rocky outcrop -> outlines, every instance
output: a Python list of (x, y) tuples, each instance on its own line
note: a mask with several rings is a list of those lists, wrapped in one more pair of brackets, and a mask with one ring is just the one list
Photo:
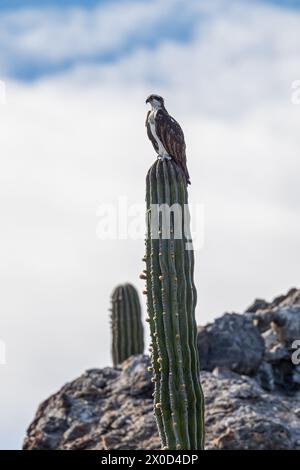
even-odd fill
[(259, 305), (259, 301), (256, 300), (253, 305), (248, 308), (245, 315), (250, 317), (264, 338), (265, 346), (264, 360), (257, 372), (257, 378), (266, 389), (272, 390), (278, 388), (290, 393), (300, 389), (300, 365), (292, 361), (295, 348), (300, 346), (294, 343), (296, 340), (300, 340), (300, 289), (291, 289), (287, 294), (275, 298), (272, 302)]
[[(160, 449), (160, 443), (153, 415), (152, 384), (148, 371), (149, 359), (145, 356), (137, 356), (129, 359), (116, 369), (110, 368), (86, 371), (81, 377), (67, 384), (58, 392), (40, 405), (35, 418), (28, 430), (23, 449)], [(202, 372), (202, 381), (206, 404), (206, 449), (300, 449), (300, 396), (295, 396), (292, 403), (288, 397), (265, 392), (254, 379), (221, 369), (216, 369), (212, 372)]]
[(39, 406), (34, 420), (28, 429), (23, 449), (153, 449), (159, 447), (159, 440), (153, 416), (152, 381), (147, 369), (149, 365), (147, 356), (135, 356), (124, 362), (121, 367), (88, 370), (81, 376), (72, 382), (68, 383), (58, 392)]
[[(286, 295), (278, 297), (271, 302), (256, 300), (244, 314), (226, 314), (208, 325), (199, 328), (198, 344), (202, 371), (201, 376), (206, 404), (206, 449), (300, 449), (300, 366), (292, 362), (293, 342), (300, 339), (300, 290), (292, 289)], [(149, 361), (147, 356), (130, 357), (120, 367), (89, 370), (77, 379), (67, 384), (59, 391), (41, 404), (28, 430), (24, 443), (24, 449), (160, 449), (160, 443), (153, 415), (153, 385), (148, 371)]]
[(248, 308), (244, 314), (227, 313), (206, 326), (198, 327), (198, 345), (201, 368), (205, 370), (211, 371), (216, 367), (222, 367), (241, 374), (245, 374), (256, 378), (262, 387), (270, 391), (276, 389), (291, 392), (300, 389), (300, 365), (292, 362), (292, 355), (294, 351), (293, 344), (295, 340), (300, 340), (300, 289), (291, 289), (287, 294), (277, 297), (269, 303), (259, 298)]
[(202, 327), (198, 327), (198, 347), (200, 359), (201, 369), (211, 371), (216, 367), (220, 367), (227, 368), (240, 374), (244, 374), (251, 375), (257, 371), (263, 359), (265, 348), (264, 341), (257, 327), (253, 325), (252, 319), (243, 315), (226, 313), (221, 317), (215, 320), (214, 323)]

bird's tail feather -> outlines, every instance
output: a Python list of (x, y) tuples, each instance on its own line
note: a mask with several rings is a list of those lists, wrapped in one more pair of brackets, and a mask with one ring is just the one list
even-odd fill
[(183, 166), (181, 166), (186, 179), (187, 185), (191, 184), (189, 173), (187, 169), (187, 167), (182, 165)]

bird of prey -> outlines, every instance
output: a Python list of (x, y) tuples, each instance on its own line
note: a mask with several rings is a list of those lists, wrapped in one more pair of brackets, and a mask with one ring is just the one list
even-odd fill
[(186, 148), (183, 131), (180, 126), (174, 118), (170, 116), (164, 105), (164, 99), (160, 96), (152, 93), (146, 100), (146, 104), (149, 103), (151, 107), (147, 114), (146, 121), (147, 134), (157, 154), (159, 159), (173, 159), (179, 166), (182, 170), (185, 176), (187, 184), (191, 184), (186, 162)]

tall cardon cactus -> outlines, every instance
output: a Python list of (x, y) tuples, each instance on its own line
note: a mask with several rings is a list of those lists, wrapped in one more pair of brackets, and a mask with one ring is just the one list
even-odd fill
[(188, 197), (185, 178), (181, 170), (173, 160), (157, 160), (149, 170), (146, 183), (147, 225), (145, 269), (148, 314), (152, 341), (150, 347), (152, 359), (153, 380), (155, 384), (154, 399), (154, 409), (163, 449), (185, 449), (189, 450), (204, 449), (204, 400), (200, 382), (199, 363), (196, 340), (197, 330), (195, 319), (196, 291), (193, 279), (194, 269), (194, 256), (189, 231)]
[(141, 307), (137, 290), (130, 284), (125, 284), (116, 287), (112, 294), (111, 322), (112, 332), (112, 353), (113, 365), (116, 366), (132, 355), (143, 354), (144, 350), (144, 336), (141, 315)]

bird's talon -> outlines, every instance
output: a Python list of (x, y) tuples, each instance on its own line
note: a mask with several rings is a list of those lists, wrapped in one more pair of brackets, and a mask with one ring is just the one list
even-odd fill
[(160, 155), (159, 154), (158, 159), (162, 161), (168, 160), (171, 160), (172, 158), (171, 156), (167, 155)]

